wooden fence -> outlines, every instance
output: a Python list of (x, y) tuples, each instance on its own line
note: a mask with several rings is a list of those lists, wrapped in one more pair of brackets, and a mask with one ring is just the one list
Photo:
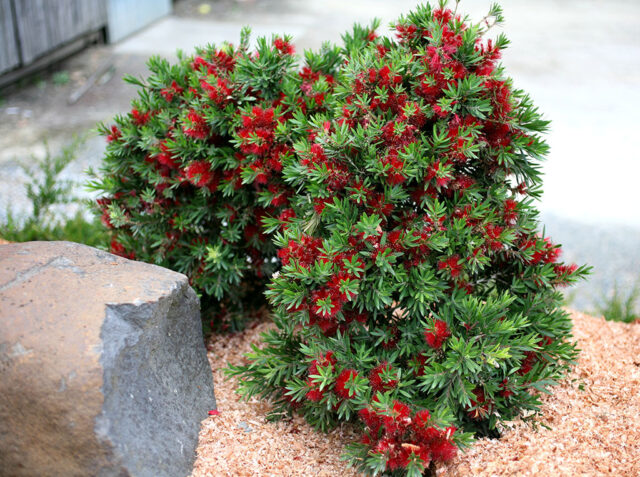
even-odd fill
[(101, 31), (106, 32), (108, 41), (118, 40), (157, 19), (171, 12), (171, 0), (0, 0), (0, 76), (10, 71), (26, 67), (44, 59), (73, 42)]
[(61, 46), (84, 35), (101, 30), (107, 26), (107, 12), (106, 3), (100, 0), (0, 0), (0, 36), (2, 43), (0, 50), (0, 73), (28, 64)]

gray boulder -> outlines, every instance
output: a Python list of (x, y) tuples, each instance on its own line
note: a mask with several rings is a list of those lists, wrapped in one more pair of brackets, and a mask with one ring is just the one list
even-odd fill
[(21, 244), (0, 245), (0, 474), (14, 476), (185, 476), (191, 473), (201, 422), (215, 406), (212, 377), (202, 336), (198, 301), (185, 276), (159, 267), (128, 260), (82, 245), (66, 242), (32, 242)]

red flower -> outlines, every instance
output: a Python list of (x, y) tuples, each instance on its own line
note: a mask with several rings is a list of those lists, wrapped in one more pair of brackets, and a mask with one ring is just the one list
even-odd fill
[(211, 133), (210, 128), (206, 120), (203, 116), (192, 109), (188, 112), (186, 124), (183, 126), (183, 130), (186, 135), (195, 139), (204, 139), (208, 138)]
[(199, 187), (208, 187), (212, 192), (216, 190), (218, 183), (218, 178), (216, 173), (211, 170), (211, 166), (208, 162), (202, 161), (195, 161), (185, 168), (185, 172), (188, 180), (193, 184)]
[(131, 260), (135, 259), (135, 253), (132, 251), (127, 253), (124, 246), (114, 237), (111, 241), (110, 245), (111, 247), (111, 253)]
[(180, 87), (174, 79), (170, 87), (161, 90), (160, 93), (164, 98), (167, 102), (171, 102), (173, 99), (174, 95), (177, 95), (182, 94), (183, 90), (184, 89)]
[(383, 392), (392, 389), (396, 387), (398, 383), (397, 379), (384, 379), (383, 374), (387, 373), (391, 370), (391, 366), (387, 362), (383, 362), (371, 371), (369, 377), (369, 381), (372, 388), (375, 393), (379, 391)]
[(346, 369), (341, 372), (336, 381), (335, 385), (334, 390), (336, 394), (344, 399), (348, 399), (355, 396), (355, 389), (347, 389), (346, 384), (351, 380), (356, 378), (358, 374), (355, 370), (351, 369)]
[(471, 406), (467, 408), (467, 412), (470, 417), (474, 419), (483, 419), (487, 418), (490, 411), (491, 406), (491, 402), (487, 400), (482, 388), (476, 388), (472, 391), (476, 398), (471, 400)]
[(116, 141), (122, 137), (121, 131), (116, 127), (118, 126), (113, 125), (110, 130), (112, 132), (106, 137), (107, 142), (111, 142)]
[(517, 209), (517, 205), (518, 205), (516, 201), (512, 199), (506, 199), (503, 206), (504, 214), (504, 219), (507, 224), (512, 225), (516, 222), (518, 216)]
[(279, 37), (274, 40), (274, 45), (279, 52), (283, 54), (292, 55), (296, 52), (293, 46), (287, 41)]
[(447, 326), (446, 322), (439, 320), (435, 320), (433, 329), (427, 329), (424, 334), (426, 342), (431, 348), (436, 349), (440, 349), (447, 338), (451, 336), (451, 333)]
[(218, 77), (213, 85), (204, 79), (200, 79), (200, 84), (203, 90), (207, 91), (208, 97), (217, 105), (221, 107), (229, 103), (232, 90), (229, 81), (223, 78)]
[(431, 443), (431, 451), (433, 460), (445, 462), (454, 458), (457, 453), (457, 448), (455, 444), (451, 439), (451, 438), (457, 429), (454, 427), (448, 427), (439, 433), (439, 435)]
[(134, 108), (131, 112), (133, 119), (134, 124), (141, 126), (145, 125), (148, 121), (150, 114), (149, 112), (141, 113), (138, 110)]
[(164, 141), (159, 144), (159, 146), (161, 153), (155, 156), (157, 162), (166, 167), (170, 169), (174, 169), (178, 167), (178, 164), (173, 156), (166, 143), (166, 141)]
[(316, 388), (313, 388), (307, 392), (305, 396), (311, 401), (314, 402), (319, 402), (324, 397), (326, 390), (320, 390)]
[(460, 258), (457, 254), (439, 262), (438, 267), (439, 270), (443, 270), (448, 269), (452, 278), (456, 278), (460, 275), (463, 265), (459, 264)]
[(508, 385), (508, 379), (505, 378), (501, 383), (499, 386), (500, 390), (500, 395), (505, 398), (508, 398), (514, 395), (513, 391), (507, 387)]

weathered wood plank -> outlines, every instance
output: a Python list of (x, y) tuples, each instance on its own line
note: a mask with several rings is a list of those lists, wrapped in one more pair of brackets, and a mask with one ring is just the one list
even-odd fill
[(18, 32), (23, 64), (27, 64), (31, 62), (39, 56), (50, 49), (49, 35), (46, 22), (46, 16), (49, 9), (45, 0), (14, 0), (14, 5), (16, 12), (16, 27)]
[(107, 21), (105, 0), (13, 0), (16, 10), (16, 17), (22, 55), (25, 65), (46, 53), (83, 35), (96, 30), (106, 25)]
[(16, 41), (15, 32), (11, 9), (10, 0), (0, 0), (0, 74), (16, 67), (20, 65), (19, 50)]

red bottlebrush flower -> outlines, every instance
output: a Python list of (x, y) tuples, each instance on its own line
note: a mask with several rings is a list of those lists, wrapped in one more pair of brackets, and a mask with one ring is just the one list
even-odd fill
[(187, 114), (187, 123), (183, 126), (183, 130), (186, 135), (195, 139), (204, 139), (208, 138), (211, 133), (210, 127), (207, 123), (206, 119), (199, 113), (192, 109)]
[(313, 291), (311, 295), (311, 299), (314, 305), (312, 307), (312, 311), (314, 315), (325, 319), (334, 318), (342, 308), (342, 301), (340, 297), (327, 287)]
[(110, 243), (111, 249), (111, 253), (122, 256), (122, 255), (125, 251), (125, 249), (123, 245), (118, 242), (115, 238), (113, 238)]
[(134, 108), (131, 112), (134, 124), (141, 126), (145, 125), (148, 121), (150, 114), (149, 112), (141, 113), (136, 109)]
[(120, 139), (122, 135), (121, 132), (117, 126), (113, 125), (110, 129), (110, 133), (106, 138), (107, 142), (111, 142), (116, 141)]
[(324, 356), (320, 356), (320, 358), (313, 360), (309, 367), (308, 372), (307, 384), (311, 389), (306, 394), (306, 398), (314, 402), (319, 402), (324, 396), (326, 392), (326, 389), (320, 390), (317, 385), (313, 380), (312, 376), (319, 375), (318, 366), (326, 367), (329, 366), (333, 370), (336, 363), (336, 359), (332, 351), (327, 351)]
[(413, 427), (415, 431), (420, 431), (426, 428), (429, 424), (431, 416), (430, 412), (426, 409), (422, 409), (415, 414), (413, 421)]
[(213, 61), (220, 71), (224, 72), (231, 72), (235, 67), (235, 61), (234, 57), (219, 49), (216, 53)]
[(111, 223), (109, 211), (106, 209), (103, 211), (100, 219), (103, 224), (106, 228), (111, 229), (113, 228), (113, 224)]
[(191, 64), (191, 68), (195, 71), (199, 71), (203, 66), (208, 72), (208, 69), (212, 66), (208, 62), (198, 55)]
[(274, 45), (278, 51), (282, 54), (288, 55), (292, 55), (296, 52), (295, 51), (294, 47), (287, 41), (279, 37), (274, 40)]
[(281, 222), (283, 222), (287, 223), (291, 221), (291, 219), (296, 218), (296, 215), (294, 210), (289, 208), (282, 211), (278, 218)]
[(518, 184), (515, 190), (518, 194), (525, 195), (529, 192), (528, 191), (527, 186), (525, 182), (521, 182), (523, 183)]
[(359, 417), (363, 420), (365, 424), (369, 429), (371, 435), (377, 436), (379, 430), (383, 423), (382, 418), (378, 413), (373, 410), (369, 408), (362, 408), (358, 413)]
[(398, 383), (397, 379), (389, 379), (385, 380), (382, 375), (387, 372), (391, 371), (391, 366), (387, 362), (383, 362), (371, 371), (369, 377), (369, 382), (374, 392), (380, 391), (383, 392), (392, 389), (396, 387)]
[(491, 403), (487, 400), (485, 395), (483, 389), (479, 388), (474, 388), (473, 393), (476, 399), (471, 399), (471, 406), (467, 410), (467, 414), (473, 419), (485, 419), (490, 414)]
[(178, 164), (173, 156), (166, 143), (166, 141), (162, 141), (159, 145), (161, 153), (154, 157), (157, 161), (157, 162), (166, 167), (170, 169), (176, 169), (178, 166)]
[(455, 189), (460, 190), (465, 190), (472, 186), (475, 182), (473, 179), (467, 176), (463, 175), (461, 175), (455, 179), (454, 184), (453, 184)]
[(518, 215), (517, 210), (517, 205), (518, 205), (516, 201), (512, 199), (508, 199), (504, 201), (503, 209), (504, 219), (507, 224), (512, 225), (516, 223)]
[(523, 376), (529, 373), (532, 369), (537, 360), (537, 355), (535, 351), (529, 351), (525, 353), (525, 358), (522, 362), (520, 368), (517, 372), (518, 375)]
[(386, 172), (387, 174), (386, 180), (389, 185), (397, 185), (403, 183), (406, 179), (402, 172), (404, 168), (404, 163), (401, 158), (398, 157), (398, 152), (393, 148), (386, 157), (381, 160), (382, 164), (389, 166)]
[(334, 202), (332, 198), (327, 199), (315, 198), (314, 201), (314, 209), (317, 214), (322, 214), (327, 203), (329, 203)]
[[(548, 237), (541, 240), (538, 237), (525, 240), (524, 239), (521, 245), (521, 250), (525, 251), (533, 247), (539, 248), (535, 251), (534, 251), (531, 257), (527, 262), (531, 264), (537, 264), (541, 262), (546, 264), (551, 263), (555, 263), (559, 258), (561, 253), (561, 249), (553, 244)], [(542, 243), (540, 247), (540, 242)]]
[(451, 438), (457, 429), (454, 427), (447, 427), (439, 433), (438, 437), (431, 442), (431, 448), (432, 458), (437, 461), (445, 462), (454, 458), (457, 453), (457, 447)]
[(406, 25), (402, 24), (398, 24), (396, 27), (396, 35), (399, 39), (401, 43), (409, 41), (415, 38), (417, 35), (418, 28), (415, 25), (411, 24)]
[(217, 105), (221, 107), (229, 103), (232, 90), (229, 81), (223, 78), (217, 77), (214, 85), (204, 79), (200, 79), (200, 84), (203, 90), (207, 92), (208, 97)]
[(321, 401), (324, 396), (326, 391), (324, 390), (320, 390), (316, 388), (313, 388), (306, 393), (306, 398), (313, 402), (317, 402)]
[(339, 396), (344, 399), (349, 399), (355, 396), (355, 389), (347, 389), (346, 385), (349, 380), (354, 379), (359, 375), (355, 370), (350, 369), (346, 369), (341, 372), (336, 381), (334, 389), (335, 393)]
[(500, 390), (500, 395), (505, 398), (508, 398), (514, 395), (514, 392), (508, 388), (508, 379), (505, 378), (501, 383), (499, 386)]
[(459, 276), (462, 270), (462, 266), (463, 265), (459, 264), (460, 258), (457, 254), (439, 262), (438, 267), (439, 270), (449, 270), (451, 277), (455, 278)]
[(567, 278), (574, 273), (575, 273), (578, 268), (576, 264), (564, 265), (566, 264), (559, 264), (554, 266), (554, 272), (557, 276), (557, 280), (553, 282), (558, 286), (563, 287), (569, 285)]
[(444, 9), (438, 8), (433, 11), (433, 19), (437, 21), (442, 25), (444, 25), (450, 22), (453, 17), (453, 12), (449, 9)]
[(426, 372), (425, 367), (427, 359), (423, 354), (420, 354), (413, 359), (414, 367), (414, 372), (417, 376), (421, 376), (425, 375)]
[(218, 182), (217, 174), (211, 170), (211, 164), (204, 161), (195, 161), (185, 168), (185, 173), (188, 180), (193, 184), (199, 187), (208, 187), (213, 192), (217, 188)]
[(407, 426), (412, 422), (410, 417), (411, 411), (408, 405), (394, 399), (393, 403), (393, 407), (385, 413), (382, 418), (386, 430), (388, 434), (392, 434), (398, 432)]
[(395, 400), (392, 409), (392, 416), (395, 420), (400, 421), (405, 421), (409, 417), (411, 412), (409, 407), (405, 404), (399, 401)]
[(220, 412), (217, 410), (210, 410), (209, 412), (208, 410), (208, 415), (212, 416), (216, 416), (220, 415)]
[(135, 253), (132, 251), (127, 253), (124, 246), (114, 237), (110, 243), (110, 250), (112, 254), (120, 256), (131, 260), (135, 260)]
[(436, 349), (440, 349), (444, 343), (447, 338), (451, 336), (451, 333), (447, 326), (446, 322), (439, 320), (435, 320), (434, 325), (432, 329), (427, 329), (424, 334), (427, 343), (431, 348)]
[(175, 95), (182, 94), (183, 88), (179, 86), (174, 79), (170, 87), (162, 89), (160, 93), (168, 103), (172, 101)]
[(399, 252), (403, 251), (403, 246), (401, 242), (403, 234), (401, 230), (395, 230), (387, 234), (387, 238), (389, 243), (394, 251)]
[(500, 240), (500, 236), (504, 230), (503, 227), (491, 224), (487, 224), (485, 227), (485, 231), (487, 238), (487, 243), (490, 248), (495, 251), (501, 250), (503, 248), (503, 244)]

